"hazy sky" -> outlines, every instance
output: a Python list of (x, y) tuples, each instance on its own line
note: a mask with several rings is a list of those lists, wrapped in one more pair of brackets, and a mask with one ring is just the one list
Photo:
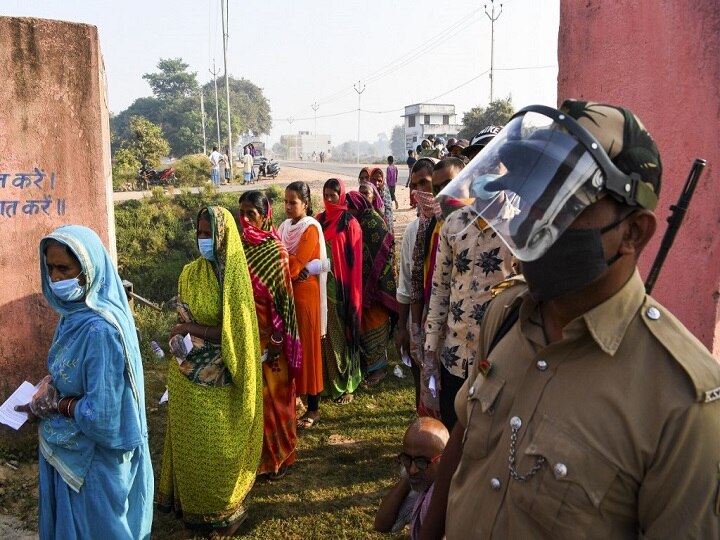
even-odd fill
[[(331, 133), (333, 145), (356, 138), (358, 97), (352, 86), (360, 79), (366, 85), (361, 104), (363, 111), (360, 122), (361, 138), (373, 142), (380, 131), (390, 134), (393, 126), (402, 122), (400, 116), (404, 105), (428, 101), (455, 104), (459, 122), (465, 110), (489, 102), (490, 22), (479, 0), (457, 0), (450, 2), (423, 0), (266, 0), (261, 2), (230, 0), (228, 70), (233, 77), (245, 77), (263, 88), (272, 108), (273, 128), (269, 138), (271, 144), (287, 133), (314, 129), (312, 102), (319, 102), (317, 133)], [(0, 15), (43, 17), (97, 25), (107, 73), (110, 109), (116, 113), (128, 107), (136, 98), (152, 94), (141, 74), (154, 71), (159, 58), (180, 57), (197, 73), (200, 84), (212, 79), (209, 70), (215, 57), (217, 69), (222, 70), (222, 39), (219, 0), (0, 0)], [(557, 50), (559, 0), (504, 0), (502, 14), (495, 24), (495, 98), (511, 95), (516, 108), (533, 103), (556, 104)]]

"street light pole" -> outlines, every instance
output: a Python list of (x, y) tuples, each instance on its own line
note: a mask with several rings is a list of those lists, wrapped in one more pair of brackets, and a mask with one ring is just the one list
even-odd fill
[(221, 148), (220, 141), (220, 135), (219, 112), (219, 103), (217, 81), (217, 76), (220, 71), (215, 69), (215, 59), (213, 59), (213, 69), (208, 71), (213, 75), (215, 94), (216, 122), (217, 134), (217, 148), (220, 149)]
[(204, 92), (201, 86), (200, 89), (200, 97), (201, 119), (203, 139), (203, 153), (207, 156), (207, 144), (205, 124), (206, 117), (205, 113), (204, 104)]
[(317, 149), (318, 146), (317, 141), (317, 111), (319, 108), (319, 104), (316, 102), (310, 105), (314, 112), (314, 145)]
[(224, 63), (225, 85), (226, 95), (227, 117), (228, 154), (230, 171), (230, 177), (233, 178), (233, 149), (232, 140), (231, 117), (230, 104), (229, 77), (227, 67), (227, 57), (229, 22), (229, 0), (225, 0), (225, 5), (224, 10), (221, 3), (223, 38), (223, 53)]
[(365, 91), (366, 87), (360, 80), (353, 87), (358, 95), (358, 109), (357, 146), (357, 152), (356, 163), (359, 164), (360, 148), (360, 125), (361, 103), (361, 94)]
[[(290, 136), (288, 140), (293, 140), (295, 144), (294, 145), (294, 151), (295, 159), (298, 159), (297, 144), (297, 139), (292, 133), (292, 125), (294, 121), (294, 119), (291, 115), (287, 120), (290, 126), (291, 131)], [(288, 158), (289, 160), (289, 155)]]
[(495, 9), (494, 0), (490, 0), (491, 4), (491, 13), (488, 13), (487, 9), (487, 5), (484, 6), (486, 16), (490, 19), (491, 23), (491, 56), (490, 79), (490, 101), (492, 104), (493, 98), (494, 70), (494, 23), (498, 20), (502, 13), (503, 3), (500, 4), (500, 10), (495, 16)]

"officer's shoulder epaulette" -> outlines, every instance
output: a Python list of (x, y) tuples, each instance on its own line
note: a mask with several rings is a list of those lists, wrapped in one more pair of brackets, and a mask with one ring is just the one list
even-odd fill
[(659, 342), (685, 371), (691, 380), (695, 390), (697, 401), (706, 403), (720, 400), (720, 363), (711, 355), (703, 344), (671, 313), (651, 297), (647, 296), (641, 309), (641, 317), (648, 329)]
[(507, 289), (513, 288), (516, 295), (527, 290), (527, 286), (518, 289), (517, 286), (527, 284), (522, 274), (513, 276), (507, 278), (492, 286), (490, 291), (491, 293), (491, 297), (494, 298)]

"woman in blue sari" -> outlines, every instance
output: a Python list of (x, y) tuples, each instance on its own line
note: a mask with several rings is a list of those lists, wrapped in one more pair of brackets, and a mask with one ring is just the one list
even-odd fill
[(30, 404), (19, 408), (39, 418), (39, 539), (70, 538), (149, 539), (152, 520), (153, 480), (144, 403), (144, 378), (136, 331), (123, 286), (115, 268), (99, 237), (92, 230), (78, 226), (64, 226), (44, 237), (40, 244), (40, 268), (43, 293), (51, 307), (61, 315), (48, 355), (48, 372)]

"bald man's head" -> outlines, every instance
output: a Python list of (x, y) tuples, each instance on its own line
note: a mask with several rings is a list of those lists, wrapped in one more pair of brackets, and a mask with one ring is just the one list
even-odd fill
[(449, 438), (448, 429), (439, 421), (429, 417), (419, 417), (408, 427), (403, 440), (403, 453), (413, 458), (419, 458), (423, 461), (429, 462), (435, 460), (423, 470), (417, 467), (414, 461), (407, 469), (412, 489), (419, 491), (426, 491), (434, 481), (437, 467), (437, 459), (442, 453)]

